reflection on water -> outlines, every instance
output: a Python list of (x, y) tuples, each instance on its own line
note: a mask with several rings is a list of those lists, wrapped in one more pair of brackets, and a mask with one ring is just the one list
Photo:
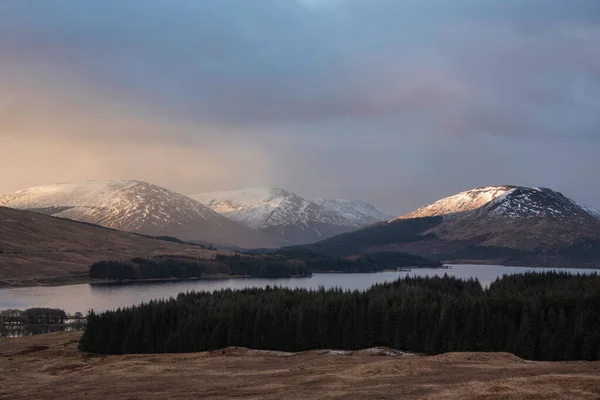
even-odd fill
[[(446, 274), (462, 278), (477, 278), (483, 285), (487, 285), (502, 275), (520, 273), (533, 270), (532, 268), (475, 265), (455, 265), (450, 269), (414, 269), (409, 272), (388, 272), (347, 274), (333, 273), (315, 274), (311, 277), (267, 279), (257, 278), (241, 278), (218, 280), (203, 280), (168, 282), (153, 282), (101, 285), (90, 285), (86, 284), (49, 287), (36, 287), (5, 289), (0, 290), (0, 309), (23, 309), (34, 307), (60, 308), (70, 313), (80, 311), (85, 313), (89, 309), (100, 311), (138, 304), (154, 299), (173, 297), (182, 292), (193, 291), (211, 291), (228, 288), (239, 289), (250, 287), (264, 287), (268, 285), (295, 288), (317, 289), (322, 286), (326, 288), (336, 287), (352, 290), (364, 290), (375, 284), (391, 281), (409, 275), (429, 276)], [(552, 269), (533, 269), (537, 271), (565, 271), (573, 273), (595, 273), (595, 270), (550, 268)]]

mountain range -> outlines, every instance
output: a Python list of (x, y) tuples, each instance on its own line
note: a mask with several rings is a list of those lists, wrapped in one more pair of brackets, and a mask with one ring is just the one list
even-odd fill
[(289, 243), (308, 243), (313, 242), (389, 219), (389, 216), (367, 203), (344, 199), (319, 199), (311, 201), (279, 188), (252, 188), (233, 191), (204, 193), (190, 196), (218, 213), (239, 223), (272, 236), (282, 239)]
[(306, 246), (309, 249), (342, 256), (360, 253), (396, 251), (426, 256), (447, 262), (481, 262), (514, 265), (586, 267), (600, 267), (600, 215), (597, 211), (581, 205), (558, 192), (544, 188), (531, 188), (507, 185), (477, 188), (448, 197), (395, 219)]
[(188, 197), (161, 187), (144, 182), (131, 180), (93, 181), (39, 186), (0, 196), (0, 206), (32, 211), (63, 218), (92, 223), (110, 228), (141, 233), (156, 236), (173, 236), (183, 240), (196, 241), (218, 245), (236, 245), (242, 247), (271, 247), (283, 244), (275, 238), (248, 228), (220, 215), (209, 208)]
[(348, 200), (322, 200), (310, 201), (281, 189), (254, 189), (186, 196), (146, 182), (131, 180), (93, 181), (38, 186), (0, 196), (0, 206), (32, 211), (58, 217), (91, 223), (110, 228), (156, 236), (172, 236), (184, 240), (220, 246), (232, 246), (242, 248), (275, 247), (312, 242), (356, 229), (389, 218), (369, 204)]
[(489, 263), (505, 265), (600, 268), (600, 212), (582, 205), (551, 189), (514, 186), (492, 186), (473, 189), (442, 199), (404, 215), (378, 222), (384, 215), (368, 204), (347, 200), (308, 200), (280, 189), (254, 189), (197, 195), (192, 198), (141, 181), (105, 181), (40, 186), (0, 196), (0, 263), (4, 285), (19, 279), (71, 277), (84, 273), (93, 261), (110, 259), (119, 260), (163, 254), (191, 255), (195, 257), (214, 257), (214, 252), (168, 237), (152, 237), (140, 235), (170, 236), (209, 243), (242, 243), (249, 247), (273, 246), (310, 240), (340, 231), (347, 231), (311, 244), (283, 246), (279, 253), (319, 260), (321, 254), (350, 260), (362, 257), (383, 256), (390, 258), (392, 253), (406, 253), (437, 261), (456, 263)]

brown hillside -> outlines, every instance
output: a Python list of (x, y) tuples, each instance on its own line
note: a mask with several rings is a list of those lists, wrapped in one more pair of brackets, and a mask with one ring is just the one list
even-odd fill
[(136, 257), (147, 257), (159, 254), (178, 254), (206, 258), (214, 257), (215, 252), (196, 246), (174, 243), (145, 237), (131, 233), (112, 230), (83, 223), (52, 217), (36, 213), (0, 207), (0, 286), (12, 285), (35, 284), (54, 281), (69, 281), (85, 274), (92, 263), (101, 260), (118, 260)]

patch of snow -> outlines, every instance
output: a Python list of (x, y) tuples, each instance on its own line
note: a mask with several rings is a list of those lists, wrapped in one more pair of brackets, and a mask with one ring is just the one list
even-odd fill
[(516, 189), (511, 186), (492, 186), (488, 187), (478, 188), (460, 193), (437, 201), (427, 206), (420, 208), (415, 211), (400, 217), (391, 220), (390, 222), (400, 219), (427, 217), (436, 216), (450, 216), (454, 214), (462, 213), (476, 210), (488, 204), (502, 196), (505, 197)]
[(330, 211), (341, 215), (349, 221), (356, 227), (360, 227), (382, 221), (389, 219), (388, 215), (380, 211), (371, 204), (364, 202), (346, 199), (317, 199), (313, 201)]
[(580, 207), (586, 212), (596, 218), (600, 219), (600, 210), (586, 206), (579, 204), (577, 205)]

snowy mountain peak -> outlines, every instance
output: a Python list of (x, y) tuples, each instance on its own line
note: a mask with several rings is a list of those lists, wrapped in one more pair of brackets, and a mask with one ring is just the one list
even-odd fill
[[(101, 204), (105, 202), (118, 202), (119, 199), (111, 197), (115, 191), (128, 189), (142, 183), (137, 181), (89, 181), (73, 183), (51, 184), (38, 186), (0, 196), (0, 204), (9, 206), (13, 204), (28, 208), (42, 208), (55, 206), (57, 202), (64, 206), (74, 206), (96, 204)], [(111, 195), (106, 198), (107, 193)]]
[(485, 211), (493, 215), (498, 215), (511, 217), (528, 219), (533, 218), (562, 218), (575, 216), (586, 217), (593, 216), (588, 211), (572, 200), (560, 193), (547, 188), (535, 188), (517, 187), (508, 194), (500, 197), (485, 206)]
[(0, 205), (14, 208), (43, 211), (57, 216), (97, 223), (116, 229), (129, 230), (137, 230), (148, 224), (159, 227), (172, 223), (182, 223), (191, 216), (218, 223), (218, 215), (208, 208), (185, 196), (145, 182), (130, 180), (119, 180), (115, 181), (92, 181), (38, 186), (8, 194), (0, 197)]
[(252, 228), (264, 231), (295, 243), (305, 243), (317, 240), (387, 219), (387, 216), (366, 203), (349, 200), (321, 200), (311, 201), (285, 190), (277, 188), (251, 188), (231, 191), (204, 193), (190, 196), (226, 217)]
[(516, 189), (516, 186), (490, 186), (477, 188), (463, 192), (457, 194), (437, 201), (429, 205), (420, 208), (410, 213), (395, 219), (404, 219), (425, 217), (438, 216), (444, 216), (476, 210), (496, 199), (507, 194)]
[(486, 213), (491, 216), (501, 216), (524, 219), (553, 217), (558, 218), (575, 215), (584, 218), (594, 217), (598, 219), (600, 214), (596, 211), (582, 206), (560, 193), (550, 189), (536, 187), (532, 188), (506, 185), (498, 186), (482, 187), (459, 193), (443, 199), (396, 219), (404, 219), (437, 216), (442, 216), (446, 219), (460, 218), (467, 214), (478, 213), (476, 214)]
[(264, 211), (277, 208), (281, 204), (284, 199), (288, 198), (291, 194), (282, 189), (274, 188), (249, 188), (240, 190), (212, 192), (199, 194), (190, 196), (192, 198), (211, 208), (214, 211), (222, 214), (229, 213), (256, 207), (262, 207)]

